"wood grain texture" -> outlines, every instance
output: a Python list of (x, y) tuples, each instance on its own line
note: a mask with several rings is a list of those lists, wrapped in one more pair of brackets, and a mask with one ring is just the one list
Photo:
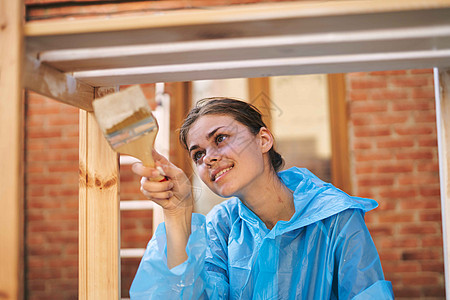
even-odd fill
[(285, 75), (421, 68), (446, 66), (450, 56), (450, 0), (418, 0), (374, 1), (358, 0), (354, 1), (332, 1), (268, 3), (215, 8), (206, 10), (185, 10), (150, 16), (130, 18), (113, 18), (99, 22), (99, 19), (64, 22), (53, 22), (29, 23), (26, 28), (28, 52), (39, 56), (42, 61), (92, 86), (104, 86), (159, 82), (176, 82), (207, 79), (263, 77)]
[(449, 0), (398, 0), (394, 1), (384, 0), (373, 1), (369, 0), (356, 1), (331, 1), (322, 2), (318, 1), (312, 2), (303, 1), (280, 3), (273, 3), (209, 8), (205, 10), (199, 9), (181, 10), (156, 14), (151, 17), (145, 16), (136, 17), (100, 18), (86, 20), (74, 20), (70, 22), (56, 21), (29, 23), (25, 26), (25, 35), (30, 36), (43, 36), (90, 33), (120, 31), (167, 27), (201, 25), (236, 22), (246, 20), (259, 20), (293, 18), (305, 18), (321, 16), (336, 16), (360, 14), (418, 10), (442, 8), (450, 6)]
[[(93, 113), (80, 110), (79, 173), (80, 186), (79, 191), (79, 299), (120, 299), (120, 260), (119, 253), (120, 238), (119, 187), (119, 171), (118, 154), (113, 151), (105, 139), (97, 124)], [(103, 92), (96, 92), (97, 96)]]
[(66, 104), (77, 107), (84, 110), (92, 111), (92, 101), (94, 93), (94, 87), (79, 81), (69, 74), (65, 74), (57, 70), (42, 63), (38, 60), (28, 56), (25, 60), (24, 83), (24, 87), (28, 89)]
[(450, 193), (450, 161), (449, 157), (450, 145), (450, 68), (439, 69), (435, 69), (436, 112), (437, 116), (437, 127), (439, 158), (440, 180), (441, 202), (441, 206), (443, 233), (443, 244), (445, 273), (445, 283), (447, 294), (447, 299), (450, 299), (450, 264)]
[(345, 85), (345, 74), (328, 74), (328, 94), (329, 104), (330, 124), (331, 148), (331, 168), (332, 182), (335, 186), (351, 195), (352, 190), (350, 174), (350, 165), (348, 145), (349, 145), (348, 132), (348, 117)]
[(23, 178), (23, 125), (24, 111), (21, 74), (22, 68), (23, 44), (22, 1), (0, 0), (0, 119), (1, 123), (0, 130), (0, 203), (1, 207), (0, 218), (0, 299), (23, 299), (24, 266), (23, 247), (23, 194), (24, 185)]
[(272, 128), (272, 106), (270, 90), (270, 78), (266, 77), (261, 77), (257, 78), (248, 78), (248, 101), (252, 104), (258, 108), (261, 113), (263, 121), (266, 125), (269, 130), (273, 129)]

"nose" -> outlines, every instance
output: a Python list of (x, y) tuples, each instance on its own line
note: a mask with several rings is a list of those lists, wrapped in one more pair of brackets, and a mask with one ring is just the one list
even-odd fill
[(207, 151), (207, 152), (204, 157), (204, 161), (206, 165), (210, 167), (211, 166), (215, 163), (216, 163), (220, 160), (220, 156), (218, 152), (214, 150), (210, 151)]

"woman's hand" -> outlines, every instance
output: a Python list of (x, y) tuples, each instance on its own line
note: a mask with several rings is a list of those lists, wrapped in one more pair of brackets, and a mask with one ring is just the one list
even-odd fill
[[(164, 210), (165, 215), (185, 214), (187, 210), (192, 212), (193, 206), (192, 186), (187, 176), (182, 170), (171, 163), (163, 156), (153, 150), (153, 155), (156, 166), (155, 168), (146, 167), (141, 163), (137, 163), (132, 166), (133, 172), (142, 177), (141, 182), (141, 192), (149, 199), (161, 206)], [(158, 182), (151, 179), (158, 177), (160, 174), (156, 167), (161, 167), (165, 174), (167, 181)]]
[[(155, 168), (145, 167), (140, 163), (137, 163), (132, 166), (132, 171), (141, 176), (141, 192), (149, 199), (160, 205), (163, 209), (167, 239), (167, 264), (170, 269), (182, 263), (188, 258), (185, 250), (191, 231), (191, 220), (193, 208), (193, 203), (192, 188), (189, 180), (183, 171), (171, 163), (163, 156), (153, 150), (153, 156), (155, 160)], [(150, 180), (161, 175), (156, 167), (161, 167), (167, 180), (159, 182)]]

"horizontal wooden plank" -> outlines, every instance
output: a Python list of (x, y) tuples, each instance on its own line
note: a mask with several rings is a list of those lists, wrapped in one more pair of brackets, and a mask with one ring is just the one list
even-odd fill
[(64, 20), (44, 22), (28, 23), (25, 27), (25, 36), (47, 36), (122, 31), (179, 26), (205, 25), (246, 21), (283, 19), (290, 18), (305, 18), (323, 16), (345, 16), (353, 14), (365, 14), (377, 12), (389, 12), (434, 9), (448, 7), (450, 4), (448, 0), (376, 0), (358, 1), (341, 1), (309, 2), (305, 1), (278, 3), (271, 3), (210, 8), (206, 10), (199, 9), (181, 10), (156, 14), (151, 16), (127, 17), (114, 17), (78, 20)]
[(89, 111), (93, 111), (92, 104), (94, 96), (94, 87), (78, 80), (69, 74), (65, 74), (31, 57), (27, 56), (25, 62), (24, 83), (24, 87), (43, 95), (73, 106)]
[(434, 25), (428, 26), (416, 26), (409, 28), (388, 28), (365, 30), (352, 28), (348, 31), (334, 32), (328, 31), (317, 33), (262, 37), (236, 38), (228, 38), (216, 40), (189, 41), (155, 44), (77, 49), (47, 51), (40, 54), (40, 60), (60, 70), (67, 72), (102, 69), (144, 66), (167, 65), (185, 63), (196, 63), (222, 61), (245, 60), (290, 57), (347, 54), (355, 54), (385, 52), (416, 51), (450, 49), (450, 25)]
[(264, 77), (286, 75), (326, 73), (337, 73), (376, 70), (391, 70), (421, 68), (440, 67), (448, 65), (450, 54), (450, 50), (430, 51), (395, 52), (368, 54), (342, 55), (289, 58), (219, 62), (155, 66), (74, 72), (74, 77), (90, 84), (100, 86), (109, 85), (113, 82), (120, 85), (125, 84), (195, 80), (208, 79)]
[(71, 49), (169, 43), (187, 41), (222, 40), (226, 38), (259, 37), (322, 33), (333, 33), (352, 30), (369, 30), (379, 28), (406, 28), (412, 24), (416, 26), (447, 23), (450, 0), (372, 1), (360, 1), (292, 2), (245, 5), (229, 8), (176, 12), (157, 15), (148, 15), (144, 17), (62, 21), (27, 23), (25, 29), (29, 51), (38, 52), (59, 49)]
[(129, 84), (243, 77), (258, 77), (283, 75), (419, 68), (445, 66), (450, 57), (450, 0), (424, 0), (371, 1), (360, 0), (356, 1), (316, 2), (291, 2), (249, 5), (227, 8), (176, 12), (153, 16), (108, 20), (104, 22), (93, 21), (71, 21), (65, 26), (54, 22), (51, 28), (43, 29), (49, 24), (28, 24), (28, 53), (38, 53), (40, 61), (56, 69), (69, 73), (78, 80), (93, 86), (107, 86), (121, 84)]

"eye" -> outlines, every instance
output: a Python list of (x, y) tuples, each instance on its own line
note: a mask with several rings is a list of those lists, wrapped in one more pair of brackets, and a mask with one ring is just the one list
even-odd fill
[(224, 141), (228, 136), (224, 134), (218, 134), (215, 138), (215, 143), (218, 144)]
[(192, 156), (193, 161), (196, 162), (203, 157), (204, 153), (203, 151), (199, 151), (195, 152)]

